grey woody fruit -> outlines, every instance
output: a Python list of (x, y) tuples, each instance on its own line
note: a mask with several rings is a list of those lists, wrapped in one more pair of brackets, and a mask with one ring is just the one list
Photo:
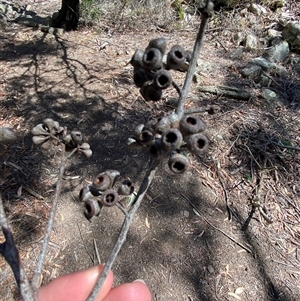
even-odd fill
[(48, 127), (46, 125), (42, 124), (40, 124), (36, 125), (31, 131), (31, 134), (34, 136), (41, 136), (43, 135), (48, 136), (50, 132)]
[(133, 55), (130, 62), (132, 66), (136, 69), (139, 69), (143, 67), (143, 61), (144, 51), (140, 49), (137, 49)]
[(147, 48), (144, 53), (143, 58), (143, 65), (146, 69), (151, 70), (155, 70), (153, 71), (160, 69), (162, 66), (162, 53), (156, 48)]
[(183, 138), (181, 133), (178, 129), (174, 128), (172, 128), (162, 133), (161, 142), (162, 140), (162, 147), (167, 150), (174, 150), (179, 149), (183, 142)]
[(187, 54), (184, 48), (179, 45), (174, 45), (168, 53), (167, 56), (167, 68), (169, 69), (180, 70), (186, 60)]
[(166, 53), (167, 43), (166, 44), (166, 39), (162, 37), (163, 38), (158, 38), (150, 40), (149, 44), (148, 44), (147, 48), (156, 48), (161, 52), (162, 56)]
[(91, 185), (86, 185), (88, 186), (84, 186), (80, 191), (79, 195), (79, 199), (81, 202), (85, 202), (85, 201), (94, 197), (100, 196), (100, 192), (95, 187)]
[(162, 96), (162, 91), (163, 90), (159, 89), (152, 84), (151, 85), (147, 85), (142, 87), (140, 90), (140, 92), (143, 97), (146, 101), (157, 101), (161, 100)]
[(194, 134), (188, 137), (187, 142), (187, 146), (189, 150), (193, 153), (197, 155), (202, 155), (207, 151), (208, 147), (208, 140), (206, 136), (201, 133), (196, 133), (198, 134)]
[(181, 131), (183, 135), (188, 135), (193, 134), (204, 131), (206, 129), (206, 125), (204, 121), (198, 116), (189, 115), (185, 115), (180, 121), (180, 131)]
[(100, 191), (104, 191), (110, 188), (112, 184), (112, 179), (104, 172), (95, 177), (92, 183), (94, 187)]
[(80, 131), (73, 130), (70, 134), (71, 134), (72, 141), (73, 141), (75, 145), (81, 145), (83, 141), (83, 139), (82, 135)]
[(94, 216), (99, 216), (101, 209), (102, 205), (99, 205), (98, 201), (97, 201), (94, 199), (89, 199), (85, 201), (85, 209), (84, 213), (85, 217), (89, 220)]
[(166, 131), (170, 129), (171, 125), (170, 119), (167, 117), (163, 117), (159, 119), (157, 123), (153, 126), (156, 132), (160, 134), (161, 134)]
[(160, 89), (165, 89), (169, 87), (172, 83), (172, 78), (170, 72), (164, 69), (160, 69), (162, 70), (157, 71), (154, 77), (153, 81), (155, 86)]
[(113, 187), (117, 179), (120, 175), (120, 172), (116, 170), (113, 170), (109, 169), (111, 170), (106, 170), (104, 173), (110, 177), (111, 181), (111, 187)]
[(176, 174), (181, 174), (185, 172), (189, 167), (189, 161), (187, 157), (179, 153), (174, 153), (170, 158), (168, 162), (168, 165), (171, 171)]
[(92, 150), (90, 149), (90, 145), (87, 143), (86, 142), (82, 143), (82, 144), (78, 146), (78, 152), (82, 153), (83, 154), (87, 157), (90, 157), (92, 154)]
[(154, 73), (152, 73), (149, 71), (145, 69), (142, 68), (134, 71), (134, 77), (133, 75), (134, 82), (137, 87), (142, 87), (146, 82), (151, 81), (154, 77)]
[(140, 142), (134, 137), (129, 137), (126, 142), (126, 145), (128, 149), (133, 150), (140, 150), (142, 146)]
[(109, 190), (104, 191), (102, 195), (101, 194), (100, 202), (103, 206), (110, 207), (116, 205), (118, 201), (119, 197), (116, 191), (112, 189), (107, 189)]
[(134, 191), (134, 187), (132, 181), (128, 179), (127, 179), (123, 181), (118, 189), (118, 194), (121, 195), (129, 195), (133, 193)]

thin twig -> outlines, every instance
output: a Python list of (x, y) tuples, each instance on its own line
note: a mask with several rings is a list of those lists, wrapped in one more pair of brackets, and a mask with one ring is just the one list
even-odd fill
[(0, 244), (0, 252), (3, 256), (10, 266), (12, 270), (17, 284), (19, 288), (24, 301), (37, 301), (37, 299), (33, 292), (26, 274), (23, 267), (20, 259), (18, 250), (14, 242), (13, 236), (8, 226), (8, 225), (3, 205), (2, 199), (2, 195), (0, 192), (0, 224), (2, 228), (3, 233), (5, 237), (5, 242)]
[(62, 152), (62, 159), (60, 167), (54, 197), (52, 202), (52, 206), (49, 217), (45, 235), (44, 238), (41, 251), (39, 257), (31, 284), (34, 292), (36, 295), (40, 285), (41, 275), (45, 259), (47, 249), (50, 239), (52, 229), (57, 209), (60, 194), (62, 185), (65, 168), (68, 158), (78, 150), (76, 148), (71, 151), (67, 156), (65, 152), (65, 148), (63, 145)]
[(273, 219), (266, 214), (263, 209), (260, 202), (261, 198), (261, 194), (263, 186), (264, 177), (267, 170), (266, 164), (267, 160), (267, 156), (265, 153), (265, 160), (264, 158), (263, 169), (259, 172), (260, 176), (257, 189), (256, 195), (252, 201), (251, 203), (254, 211), (257, 208), (262, 217), (269, 223), (273, 223)]
[(228, 214), (228, 220), (231, 221), (232, 219), (232, 212), (229, 205), (229, 197), (228, 192), (225, 185), (224, 180), (223, 182), (222, 176), (220, 172), (219, 164), (217, 164), (217, 171), (218, 177), (224, 192), (225, 198), (226, 209)]
[(198, 215), (209, 225), (213, 228), (221, 233), (232, 241), (239, 246), (245, 250), (249, 253), (253, 253), (252, 250), (240, 243), (228, 234), (222, 230), (215, 226), (206, 219), (197, 208), (183, 193), (179, 191), (179, 192), (184, 199), (190, 204)]
[(293, 150), (298, 151), (300, 152), (300, 148), (286, 145), (284, 145), (274, 142), (271, 143), (279, 147)]
[(184, 84), (181, 92), (181, 96), (179, 97), (178, 106), (176, 110), (176, 115), (180, 118), (183, 116), (184, 112), (184, 107), (185, 101), (191, 85), (193, 76), (195, 72), (196, 68), (197, 61), (200, 53), (201, 48), (204, 38), (205, 31), (208, 23), (209, 18), (211, 15), (212, 8), (212, 3), (210, 0), (206, 0), (206, 4), (205, 7), (202, 12), (202, 18), (198, 34), (197, 35), (194, 47), (189, 66), (186, 76)]
[(101, 273), (94, 288), (87, 301), (91, 301), (95, 300), (108, 274), (111, 269), (120, 250), (126, 239), (127, 235), (130, 225), (135, 213), (139, 207), (156, 173), (156, 169), (160, 162), (160, 160), (155, 160), (157, 161), (153, 161), (143, 180), (134, 202), (131, 207), (124, 219), (124, 221), (120, 233), (112, 251), (108, 259), (105, 264), (104, 268)]

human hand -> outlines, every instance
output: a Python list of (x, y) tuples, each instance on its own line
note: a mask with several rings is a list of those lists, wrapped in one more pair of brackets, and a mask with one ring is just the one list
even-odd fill
[[(87, 270), (61, 276), (57, 278), (39, 290), (39, 301), (85, 301), (88, 297), (92, 290), (104, 266), (96, 266)], [(151, 301), (151, 294), (147, 286), (141, 281), (135, 281), (131, 283), (126, 283), (116, 287), (112, 288), (113, 280), (113, 273), (110, 271), (104, 283), (102, 288), (97, 297), (96, 301)]]

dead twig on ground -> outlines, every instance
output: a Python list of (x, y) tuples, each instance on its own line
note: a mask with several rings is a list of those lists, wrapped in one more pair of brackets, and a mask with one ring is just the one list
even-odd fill
[(215, 226), (205, 218), (193, 203), (180, 191), (179, 192), (184, 199), (190, 204), (198, 216), (209, 225), (214, 229), (218, 231), (228, 238), (240, 247), (245, 250), (249, 253), (253, 253), (252, 250), (242, 244), (235, 239), (231, 236), (222, 230)]

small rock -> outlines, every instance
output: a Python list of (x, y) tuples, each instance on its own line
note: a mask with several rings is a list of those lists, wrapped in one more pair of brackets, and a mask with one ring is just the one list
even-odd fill
[(291, 22), (287, 24), (282, 32), (282, 36), (286, 42), (287, 41), (290, 45), (292, 50), (294, 50), (300, 52), (300, 23), (293, 23)]
[(281, 36), (281, 32), (273, 29), (268, 29), (267, 33), (268, 37), (272, 38), (276, 37), (280, 36), (279, 37)]
[(290, 52), (288, 43), (287, 42), (282, 40), (278, 41), (277, 40), (273, 43), (273, 47), (266, 52), (267, 56), (271, 62), (282, 62), (288, 57)]
[(261, 73), (261, 67), (257, 65), (253, 64), (248, 64), (247, 66), (240, 69), (239, 70), (243, 77), (248, 78), (256, 82), (259, 82)]
[(230, 58), (233, 59), (241, 59), (243, 56), (243, 47), (237, 47), (237, 48), (233, 50), (230, 54)]
[(269, 60), (262, 57), (258, 57), (251, 60), (250, 59), (250, 63), (260, 66), (264, 71), (269, 72), (276, 69), (277, 65)]
[(180, 210), (182, 211), (180, 212), (183, 217), (188, 218), (190, 214), (189, 211), (184, 210)]
[(213, 273), (215, 270), (213, 266), (212, 265), (208, 265), (207, 268), (207, 269), (209, 273)]
[(270, 78), (264, 75), (261, 75), (259, 82), (260, 86), (265, 87), (269, 86), (271, 80), (270, 79)]
[(269, 89), (263, 89), (262, 93), (261, 94), (262, 97), (268, 101), (273, 100), (275, 100), (277, 98), (277, 94), (273, 91)]
[(249, 11), (256, 15), (260, 15), (268, 13), (267, 12), (267, 10), (262, 6), (258, 4), (252, 3), (251, 4), (249, 7)]
[(258, 40), (257, 42), (257, 37), (253, 35), (247, 35), (245, 41), (244, 40), (244, 45), (245, 49), (249, 51), (254, 50), (257, 48)]
[(241, 45), (245, 37), (244, 33), (240, 32), (238, 32), (234, 34), (232, 39), (235, 44), (237, 45)]
[(198, 59), (197, 62), (197, 71), (203, 72), (204, 73), (208, 73), (213, 70), (213, 67), (211, 63), (202, 59)]
[(201, 83), (201, 76), (197, 73), (196, 72), (193, 76), (193, 82), (199, 84)]

